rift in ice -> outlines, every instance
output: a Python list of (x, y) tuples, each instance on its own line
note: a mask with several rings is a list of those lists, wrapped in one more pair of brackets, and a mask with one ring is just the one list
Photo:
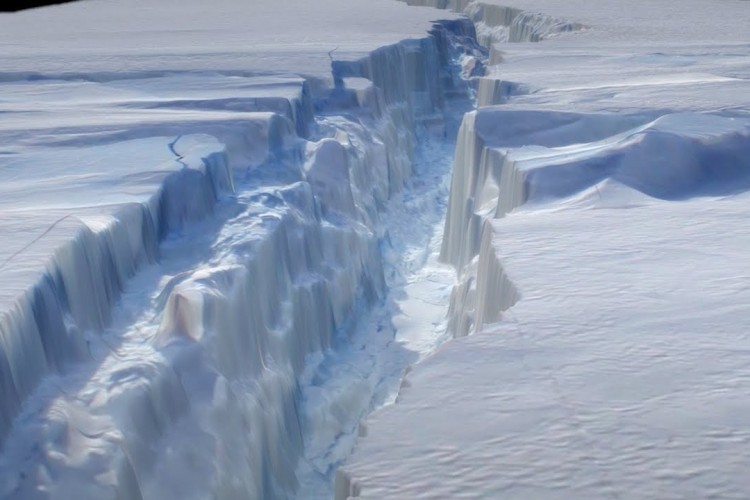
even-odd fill
[(666, 498), (705, 497), (742, 498), (748, 489), (745, 414), (749, 408), (746, 352), (748, 240), (744, 227), (750, 181), (749, 53), (743, 38), (750, 14), (738, 0), (717, 10), (701, 0), (626, 3), (541, 0), (301, 0), (112, 2), (93, 0), (0, 15), (0, 415), (0, 497), (9, 499), (314, 498)]

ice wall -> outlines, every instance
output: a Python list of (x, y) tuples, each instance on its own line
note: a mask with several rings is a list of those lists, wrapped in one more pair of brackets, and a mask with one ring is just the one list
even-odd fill
[[(513, 95), (521, 95), (529, 93), (529, 89), (523, 85), (515, 82), (489, 77), (478, 78), (476, 102), (476, 107), (483, 107), (492, 105), (505, 104)], [(490, 60), (489, 64), (496, 64), (498, 63)], [(491, 51), (490, 57), (492, 57), (493, 51)]]
[(487, 146), (477, 130), (477, 112), (466, 113), (459, 132), (440, 259), (451, 264), (457, 269), (459, 283), (452, 292), (449, 310), (449, 329), (454, 336), (464, 336), (477, 329), (485, 320), (489, 322), (499, 319), (500, 312), (510, 307), (518, 299), (518, 292), (505, 274), (492, 246), (492, 229), (485, 223), (489, 219), (501, 217), (526, 201), (529, 194), (524, 175), (504, 152)]
[[(125, 281), (141, 266), (158, 258), (158, 245), (164, 236), (209, 213), (218, 196), (232, 190), (232, 179), (222, 146), (210, 139), (209, 149), (203, 148), (196, 157), (184, 157), (185, 167), (175, 163), (168, 168), (173, 171), (161, 177), (162, 186), (144, 202), (118, 205), (103, 210), (88, 210), (74, 216), (61, 210), (57, 213), (36, 215), (29, 220), (24, 217), (6, 224), (19, 224), (29, 231), (45, 228), (44, 232), (4, 260), (0, 269), (5, 286), (0, 301), (0, 373), (3, 387), (0, 409), (0, 438), (5, 438), (23, 401), (47, 374), (63, 372), (68, 364), (88, 358), (86, 333), (100, 331), (109, 324), (113, 307), (119, 298)], [(48, 228), (47, 217), (55, 220)]]
[(696, 196), (715, 196), (745, 189), (750, 178), (743, 159), (748, 131), (746, 122), (730, 117), (690, 114), (666, 114), (654, 119), (653, 114), (586, 114), (514, 110), (501, 107), (487, 107), (466, 115), (459, 134), (441, 257), (458, 269), (460, 283), (454, 290), (450, 307), (450, 324), (455, 336), (463, 336), (499, 319), (501, 313), (518, 301), (519, 293), (503, 270), (495, 251), (502, 246), (502, 238), (489, 221), (503, 217), (524, 204), (569, 199), (577, 201), (606, 198), (620, 204), (619, 186), (624, 186), (632, 203), (638, 196), (670, 200)]
[[(258, 136), (215, 127), (209, 129), (228, 149), (205, 157), (200, 164), (179, 169), (152, 200), (117, 211), (108, 223), (88, 223), (57, 252), (39, 284), (19, 299), (19, 306), (3, 316), (4, 378), (15, 382), (3, 395), (6, 442), (0, 462), (0, 494), (4, 497), (85, 498), (243, 498), (284, 497), (296, 488), (295, 465), (301, 453), (297, 380), (307, 355), (345, 340), (347, 328), (359, 310), (378, 301), (383, 289), (379, 212), (409, 178), (417, 134), (443, 131), (444, 93), (454, 90), (445, 29), (453, 29), (473, 39), (471, 23), (458, 21), (436, 26), (431, 36), (382, 48), (359, 60), (332, 62), (334, 88), (302, 93), (300, 100), (281, 107), (275, 99), (246, 123)], [(136, 321), (112, 321), (112, 311), (126, 283), (140, 266), (157, 261), (160, 240), (183, 229), (197, 249), (169, 250), (189, 264), (177, 272), (166, 261), (151, 269), (159, 275), (152, 302)], [(234, 198), (224, 199), (216, 216), (197, 224), (233, 186)], [(237, 167), (248, 158), (264, 159), (246, 171)], [(59, 353), (65, 360), (47, 359), (45, 349)], [(180, 102), (171, 106), (201, 106), (207, 103)], [(314, 127), (310, 120), (313, 107), (320, 115)], [(202, 236), (202, 224), (215, 233)]]
[(490, 48), (494, 43), (508, 42), (537, 42), (547, 37), (566, 32), (579, 30), (583, 28), (581, 24), (560, 19), (544, 14), (525, 11), (521, 9), (473, 0), (401, 0), (412, 6), (426, 6), (444, 9), (448, 9), (465, 14), (475, 23), (477, 34), (477, 40), (483, 45)]

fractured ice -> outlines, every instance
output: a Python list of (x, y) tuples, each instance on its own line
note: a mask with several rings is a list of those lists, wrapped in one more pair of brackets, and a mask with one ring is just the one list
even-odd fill
[[(302, 452), (298, 379), (309, 355), (339, 343), (360, 310), (380, 300), (384, 292), (381, 211), (411, 177), (417, 133), (443, 132), (445, 93), (456, 92), (448, 28), (473, 40), (473, 29), (467, 20), (435, 25), (432, 35), (385, 46), (361, 58), (333, 60), (333, 86), (254, 75), (231, 83), (227, 90), (242, 92), (242, 98), (206, 98), (203, 85), (225, 85), (228, 80), (201, 73), (184, 78), (159, 75), (134, 78), (122, 107), (142, 112), (130, 124), (126, 113), (121, 126), (105, 124), (93, 135), (62, 134), (46, 139), (51, 153), (24, 153), (3, 161), (10, 208), (18, 171), (30, 178), (42, 178), (53, 162), (62, 173), (77, 161), (88, 167), (74, 170), (78, 184), (65, 172), (47, 195), (29, 202), (35, 213), (20, 212), (3, 226), (7, 234), (30, 234), (3, 249), (2, 382), (0, 493), (5, 498), (90, 498), (250, 498), (287, 496), (296, 489), (295, 466)], [(49, 124), (65, 118), (52, 99)], [(98, 198), (80, 198), (88, 185), (96, 185)], [(134, 173), (132, 163), (144, 165)]]

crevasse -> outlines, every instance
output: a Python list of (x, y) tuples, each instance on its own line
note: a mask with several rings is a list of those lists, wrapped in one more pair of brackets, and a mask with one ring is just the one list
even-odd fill
[(585, 27), (579, 23), (556, 18), (545, 14), (526, 11), (512, 7), (483, 2), (479, 0), (400, 0), (412, 6), (427, 6), (466, 14), (475, 23), (478, 42), (491, 49), (494, 43), (509, 42), (536, 42), (556, 34), (583, 29)]
[[(299, 95), (278, 113), (276, 100), (256, 112), (248, 127), (267, 136), (263, 152), (244, 149), (243, 132), (214, 131), (219, 142), (176, 159), (182, 166), (164, 178), (162, 188), (148, 203), (127, 205), (112, 216), (62, 221), (57, 225), (62, 243), (53, 258), (38, 266), (38, 282), (13, 299), (2, 315), (2, 432), (4, 447), (0, 463), (0, 495), (9, 498), (25, 498), (42, 490), (44, 498), (240, 498), (285, 497), (296, 489), (295, 465), (302, 452), (298, 379), (308, 354), (345, 342), (348, 328), (358, 310), (378, 302), (384, 288), (380, 240), (385, 232), (378, 214), (410, 177), (417, 134), (444, 133), (443, 113), (446, 95), (459, 91), (451, 66), (455, 48), (449, 30), (469, 40), (476, 38), (470, 21), (439, 22), (430, 36), (381, 48), (360, 61), (333, 61), (334, 89), (312, 91), (302, 84)], [(236, 167), (239, 157), (261, 154), (262, 165), (246, 172)], [(134, 312), (115, 307), (120, 303), (136, 304)]]

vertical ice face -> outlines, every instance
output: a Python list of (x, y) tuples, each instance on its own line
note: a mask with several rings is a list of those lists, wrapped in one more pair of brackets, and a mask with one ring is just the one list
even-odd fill
[(427, 6), (443, 9), (447, 9), (466, 14), (476, 25), (477, 40), (486, 47), (491, 47), (494, 43), (509, 42), (537, 42), (546, 37), (560, 33), (583, 29), (583, 25), (535, 12), (528, 12), (518, 8), (500, 5), (479, 0), (400, 0), (414, 6)]
[[(187, 139), (200, 144), (198, 157), (186, 159), (192, 166), (170, 165), (171, 172), (159, 174), (161, 187), (144, 203), (117, 204), (109, 214), (86, 208), (73, 215), (61, 209), (43, 211), (26, 222), (23, 217), (16, 223), (27, 224), (31, 231), (39, 230), (39, 235), (26, 246), (5, 260), (2, 271), (9, 294), (4, 298), (0, 326), (3, 333), (0, 346), (6, 391), (2, 395), (0, 436), (5, 437), (23, 401), (46, 374), (63, 372), (68, 365), (88, 359), (87, 334), (100, 332), (110, 323), (112, 309), (119, 298), (125, 283), (142, 264), (154, 262), (158, 255), (158, 245), (164, 236), (209, 213), (218, 196), (232, 189), (231, 177), (222, 146), (206, 137)], [(26, 288), (22, 294), (14, 292)]]
[(522, 111), (490, 106), (466, 114), (459, 132), (440, 259), (454, 266), (459, 274), (460, 283), (453, 292), (449, 313), (450, 328), (456, 336), (463, 336), (499, 319), (499, 313), (514, 304), (519, 293), (505, 275), (490, 242), (496, 239), (488, 222), (503, 217), (532, 198), (564, 197), (586, 185), (595, 183), (612, 174), (601, 157), (595, 155), (579, 160), (574, 151), (565, 149), (569, 143), (602, 141), (601, 149), (609, 147), (610, 137), (620, 137), (632, 127), (639, 127), (650, 118), (649, 114), (625, 114), (615, 119), (606, 114), (582, 114), (559, 112)]
[[(0, 461), (0, 495), (20, 499), (44, 489), (43, 497), (150, 498), (253, 498), (286, 496), (296, 488), (295, 465), (301, 454), (298, 377), (309, 355), (344, 342), (355, 316), (378, 301), (385, 287), (380, 242), (385, 230), (378, 217), (391, 195), (403, 188), (411, 175), (417, 134), (443, 131), (444, 92), (455, 91), (453, 76), (445, 67), (452, 58), (443, 25), (437, 24), (432, 35), (383, 47), (358, 60), (333, 62), (334, 89), (312, 91), (305, 82), (298, 98), (255, 100), (243, 124), (204, 125), (222, 144), (206, 154), (188, 154), (195, 139), (187, 135), (167, 144), (176, 157), (172, 172), (160, 178), (157, 194), (145, 201), (123, 205), (111, 214), (64, 219), (59, 225), (60, 239), (42, 280), (2, 318), (4, 400), (1, 423), (8, 434)], [(473, 38), (470, 21), (454, 21), (449, 27)], [(173, 99), (172, 107), (228, 105)], [(361, 88), (346, 86), (357, 78), (370, 82)], [(321, 115), (312, 123), (313, 105)]]

